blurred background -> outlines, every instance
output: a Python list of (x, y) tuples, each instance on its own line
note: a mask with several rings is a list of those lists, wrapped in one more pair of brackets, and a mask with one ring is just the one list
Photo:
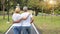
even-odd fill
[(21, 13), (23, 13), (23, 10), (22, 10), (24, 6), (27, 6), (28, 7), (28, 11), (29, 11), (33, 14), (34, 18), (34, 23), (41, 34), (60, 34), (60, 0), (0, 0), (0, 34), (4, 34), (7, 30), (12, 24), (12, 15), (14, 12), (14, 8), (15, 10), (16, 6), (20, 6), (21, 10), (20, 14)]

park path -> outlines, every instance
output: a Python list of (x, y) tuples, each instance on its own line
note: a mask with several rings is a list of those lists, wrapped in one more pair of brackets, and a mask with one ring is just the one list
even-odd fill
[[(39, 33), (34, 25), (35, 24), (32, 24), (31, 33), (32, 34), (39, 34)], [(14, 26), (11, 26), (7, 32), (4, 34), (14, 34), (13, 31), (12, 27)]]

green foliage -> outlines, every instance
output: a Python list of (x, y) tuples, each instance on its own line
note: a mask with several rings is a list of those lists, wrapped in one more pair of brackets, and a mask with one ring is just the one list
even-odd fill
[(28, 2), (28, 6), (32, 8), (33, 7), (39, 7), (39, 2), (40, 4), (39, 0), (29, 0)]
[[(40, 11), (41, 13), (43, 9), (43, 12), (47, 13), (50, 13), (50, 9), (52, 9), (52, 5), (51, 5), (47, 2), (42, 1), (44, 0), (9, 0), (9, 2), (7, 0), (5, 0), (5, 4), (3, 5), (5, 5), (5, 9), (9, 9), (7, 8), (8, 6), (10, 10), (13, 6), (14, 9), (19, 2), (21, 8), (24, 8), (22, 7), (27, 5), (29, 9), (30, 8), (34, 10), (39, 12)], [(56, 10), (60, 10), (60, 1), (59, 0), (55, 0), (57, 1), (57, 7), (58, 9)], [(0, 10), (2, 8), (2, 4), (1, 0), (0, 1)], [(55, 8), (53, 9), (56, 9), (56, 5)], [(8, 2), (9, 3), (9, 7), (8, 4)], [(46, 11), (47, 12), (45, 12), (45, 11)], [(57, 13), (57, 12), (56, 11), (56, 13)]]
[(59, 10), (55, 10), (55, 14), (59, 15), (58, 14), (60, 15), (60, 11)]

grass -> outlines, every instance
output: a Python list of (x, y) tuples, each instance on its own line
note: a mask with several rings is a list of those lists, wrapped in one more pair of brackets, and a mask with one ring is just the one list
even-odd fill
[[(51, 16), (45, 16), (47, 17), (43, 16), (34, 16), (34, 23), (41, 32), (43, 34), (60, 34), (60, 16), (52, 16), (52, 19)], [(7, 16), (6, 16), (4, 21), (1, 15), (0, 18), (0, 34), (4, 34), (4, 33), (9, 27), (12, 23), (12, 20), (10, 15), (10, 21), (11, 23), (7, 23)]]
[[(8, 23), (7, 22), (7, 15), (4, 20), (2, 17), (4, 16), (0, 16), (0, 34), (4, 34), (5, 31), (6, 33), (6, 31), (12, 23)], [(10, 22), (11, 22), (11, 16), (10, 18)]]
[(47, 17), (43, 16), (35, 16), (34, 19), (35, 21), (34, 22), (37, 27), (42, 33), (43, 34), (60, 34), (60, 16), (52, 16), (52, 19), (51, 16), (45, 16)]

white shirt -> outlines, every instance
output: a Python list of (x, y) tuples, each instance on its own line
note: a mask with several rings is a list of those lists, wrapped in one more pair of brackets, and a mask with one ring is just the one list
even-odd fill
[[(21, 19), (21, 15), (16, 13), (14, 13), (12, 17), (13, 22), (14, 21), (19, 20)], [(21, 22), (19, 23), (14, 23), (13, 26), (21, 26)]]
[(31, 26), (30, 21), (31, 23), (32, 14), (29, 15), (29, 12), (26, 12), (21, 14), (22, 17), (26, 16), (30, 15), (29, 16), (26, 20), (22, 20), (22, 26)]

